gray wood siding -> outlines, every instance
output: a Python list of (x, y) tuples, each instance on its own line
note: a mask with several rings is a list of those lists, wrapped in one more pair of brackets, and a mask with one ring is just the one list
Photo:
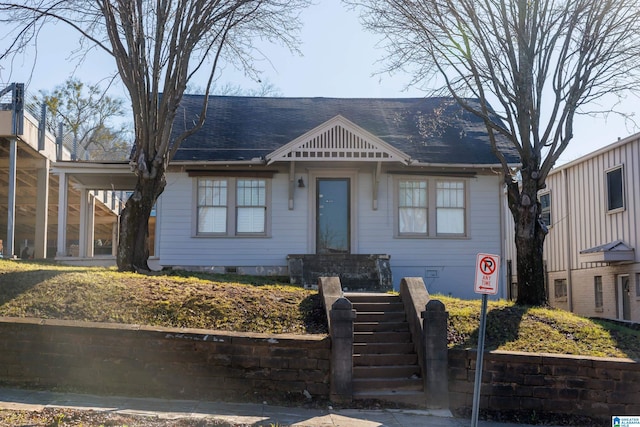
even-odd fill
[[(592, 155), (554, 170), (547, 179), (548, 187), (552, 194), (552, 215), (554, 224), (545, 242), (545, 255), (549, 272), (595, 267), (592, 263), (580, 263), (579, 258), (579, 251), (602, 245), (620, 239), (636, 250), (636, 262), (638, 262), (638, 247), (639, 239), (638, 216), (640, 209), (640, 142), (636, 137), (624, 143), (615, 144)], [(625, 209), (611, 214), (607, 210), (607, 196), (606, 171), (621, 165), (623, 166)], [(570, 257), (570, 266), (566, 263), (568, 242)], [(567, 243), (566, 229), (568, 223), (570, 233)], [(568, 206), (564, 200), (568, 197), (569, 201)], [(563, 181), (567, 175), (567, 183)]]
[(271, 237), (247, 237), (231, 238), (193, 237), (193, 212), (195, 201), (193, 180), (186, 174), (168, 174), (168, 184), (162, 196), (160, 226), (157, 231), (160, 237), (158, 256), (161, 265), (184, 266), (286, 266), (286, 253), (306, 253), (307, 223), (307, 213), (306, 192), (297, 190), (294, 196), (295, 210), (288, 210), (288, 176), (284, 174), (276, 174), (272, 182), (271, 221)]
[[(480, 252), (502, 255), (502, 238), (500, 178), (496, 175), (486, 176), (481, 175), (466, 179), (468, 209), (467, 236), (463, 238), (395, 238), (394, 176), (382, 174), (378, 191), (378, 210), (372, 208), (373, 175), (363, 168), (357, 175), (355, 190), (354, 226), (357, 231), (357, 239), (353, 248), (353, 253), (383, 253), (391, 255), (391, 262), (396, 288), (403, 276), (418, 276), (424, 278), (430, 292), (477, 298), (473, 290), (476, 256)], [(194, 225), (195, 188), (193, 179), (182, 173), (169, 173), (167, 186), (158, 204), (157, 251), (160, 265), (202, 267), (210, 268), (228, 266), (260, 266), (274, 270), (286, 267), (286, 254), (307, 253), (310, 243), (312, 193), (311, 188), (295, 189), (294, 210), (288, 210), (288, 173), (275, 174), (271, 184), (271, 234), (265, 238), (226, 238), (198, 237), (193, 235)], [(307, 183), (309, 175), (297, 173), (296, 179), (302, 175)]]

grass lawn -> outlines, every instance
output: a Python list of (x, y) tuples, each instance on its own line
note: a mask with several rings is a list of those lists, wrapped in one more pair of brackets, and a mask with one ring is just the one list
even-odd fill
[[(285, 278), (206, 274), (172, 271), (149, 275), (119, 272), (113, 269), (77, 267), (46, 263), (0, 260), (0, 316), (29, 317), (210, 329), (244, 332), (319, 334), (327, 333), (325, 314), (317, 292), (288, 285)], [(561, 310), (517, 306), (508, 301), (489, 301), (485, 348), (506, 350), (631, 358), (640, 361), (640, 331), (608, 321), (588, 319)], [(443, 301), (449, 313), (449, 347), (466, 348), (476, 346), (480, 312), (480, 300), (463, 300), (442, 296), (434, 296)]]

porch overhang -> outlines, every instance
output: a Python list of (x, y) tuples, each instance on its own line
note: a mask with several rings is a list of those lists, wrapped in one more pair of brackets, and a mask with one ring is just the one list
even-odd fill
[(616, 264), (635, 262), (635, 253), (634, 248), (631, 248), (620, 240), (617, 240), (612, 242), (602, 245), (580, 251), (579, 256), (579, 261), (582, 262), (597, 263)]
[(58, 161), (53, 164), (52, 169), (52, 173), (60, 175), (64, 174), (71, 178), (75, 181), (76, 185), (86, 189), (95, 190), (99, 190), (130, 191), (134, 189), (137, 181), (137, 177), (132, 171), (128, 162), (86, 162)]

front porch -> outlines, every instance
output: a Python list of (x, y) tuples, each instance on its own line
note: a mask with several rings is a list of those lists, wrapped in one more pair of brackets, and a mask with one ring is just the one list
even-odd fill
[(390, 262), (390, 256), (385, 254), (291, 254), (287, 256), (288, 268), (291, 283), (308, 288), (316, 288), (319, 277), (339, 277), (344, 291), (355, 292), (385, 292), (393, 289), (393, 283)]

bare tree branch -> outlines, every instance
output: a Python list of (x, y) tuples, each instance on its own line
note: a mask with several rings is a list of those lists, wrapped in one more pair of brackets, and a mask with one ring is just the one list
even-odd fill
[[(113, 57), (121, 80), (130, 97), (134, 128), (135, 146), (131, 160), (132, 169), (138, 176), (138, 184), (122, 215), (118, 265), (122, 269), (146, 268), (148, 230), (146, 224), (153, 205), (165, 186), (165, 172), (169, 162), (182, 140), (203, 125), (207, 97), (221, 62), (237, 64), (251, 74), (257, 73), (253, 63), (260, 52), (255, 48), (257, 40), (278, 42), (296, 52), (298, 43), (296, 35), (300, 28), (299, 13), (311, 0), (22, 0), (13, 2), (0, 1), (0, 22), (8, 25), (16, 40), (9, 51), (3, 53), (0, 59), (17, 54), (31, 41), (38, 25), (53, 21), (63, 22), (76, 30), (85, 40), (102, 49)], [(202, 73), (207, 79), (201, 120), (172, 141), (173, 122), (184, 93), (190, 81)]]
[[(547, 230), (539, 220), (538, 191), (544, 187), (548, 173), (573, 138), (574, 118), (577, 113), (594, 112), (590, 107), (612, 95), (620, 96), (640, 89), (639, 69), (640, 61), (640, 4), (634, 0), (346, 0), (348, 4), (361, 9), (364, 26), (381, 35), (388, 52), (385, 71), (410, 71), (413, 83), (431, 87), (438, 95), (445, 89), (462, 107), (483, 119), (495, 154), (501, 162), (511, 211), (516, 223), (516, 242), (518, 257), (518, 302), (539, 304), (544, 302), (542, 247)], [(507, 139), (520, 156), (519, 182), (515, 184), (511, 165), (496, 143), (496, 138)]]

